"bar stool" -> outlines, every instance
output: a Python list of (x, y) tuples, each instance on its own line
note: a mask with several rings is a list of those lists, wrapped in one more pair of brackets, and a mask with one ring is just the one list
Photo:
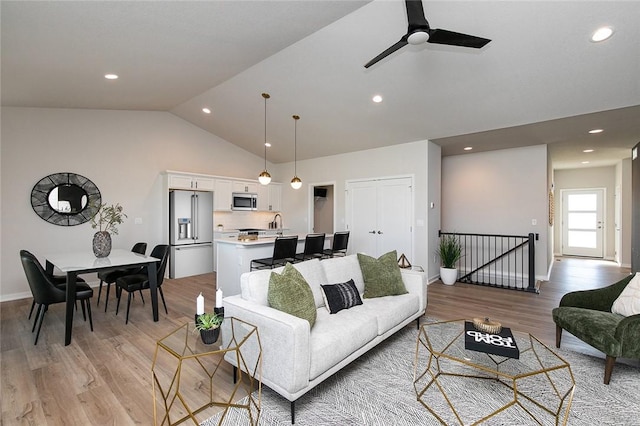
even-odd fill
[(295, 257), (297, 261), (302, 261), (317, 258), (322, 258), (323, 254), (325, 238), (325, 233), (320, 233), (316, 234), (306, 234), (305, 240), (304, 251), (301, 253), (297, 253)]
[(251, 271), (259, 269), (272, 269), (279, 266), (283, 266), (288, 262), (293, 263), (295, 262), (298, 236), (287, 236), (277, 237), (274, 243), (274, 249), (272, 257), (256, 259), (251, 260), (250, 267)]
[(335, 232), (333, 236), (332, 247), (323, 251), (324, 258), (328, 258), (338, 256), (346, 256), (349, 236), (349, 231), (338, 231), (340, 232)]

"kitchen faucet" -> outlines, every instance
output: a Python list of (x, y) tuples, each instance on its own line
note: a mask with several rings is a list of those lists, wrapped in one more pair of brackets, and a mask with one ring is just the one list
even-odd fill
[(280, 220), (280, 229), (281, 231), (283, 227), (282, 216), (279, 214), (281, 213), (276, 213), (272, 222), (273, 225), (275, 229), (278, 229), (277, 223), (277, 219), (279, 216)]

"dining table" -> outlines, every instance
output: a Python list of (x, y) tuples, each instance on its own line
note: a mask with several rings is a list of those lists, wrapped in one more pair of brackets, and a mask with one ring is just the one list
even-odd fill
[(160, 259), (123, 249), (113, 249), (107, 257), (97, 258), (93, 252), (88, 250), (64, 253), (57, 253), (46, 256), (46, 269), (48, 273), (53, 274), (55, 268), (66, 274), (67, 283), (66, 288), (65, 344), (65, 347), (71, 343), (74, 309), (76, 298), (77, 275), (140, 266), (146, 266), (151, 294), (152, 309), (154, 322), (158, 321), (157, 267)]

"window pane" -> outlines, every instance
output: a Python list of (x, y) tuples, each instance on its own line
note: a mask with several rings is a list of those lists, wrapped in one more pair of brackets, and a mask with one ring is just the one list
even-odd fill
[(568, 197), (568, 210), (571, 211), (579, 210), (588, 211), (595, 211), (597, 204), (597, 198), (596, 194), (570, 194)]
[(568, 245), (571, 247), (596, 248), (596, 233), (591, 231), (568, 231)]
[(596, 220), (597, 218), (595, 213), (568, 213), (568, 229), (584, 229), (595, 230), (597, 225)]

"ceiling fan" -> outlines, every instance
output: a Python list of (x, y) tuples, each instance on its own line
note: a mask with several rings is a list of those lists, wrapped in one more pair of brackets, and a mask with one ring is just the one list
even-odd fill
[(424, 14), (423, 5), (421, 0), (405, 0), (408, 18), (408, 31), (400, 40), (367, 63), (364, 68), (368, 68), (382, 59), (408, 44), (418, 45), (425, 42), (474, 48), (481, 48), (491, 41), (490, 39), (439, 29), (432, 29), (426, 19)]

